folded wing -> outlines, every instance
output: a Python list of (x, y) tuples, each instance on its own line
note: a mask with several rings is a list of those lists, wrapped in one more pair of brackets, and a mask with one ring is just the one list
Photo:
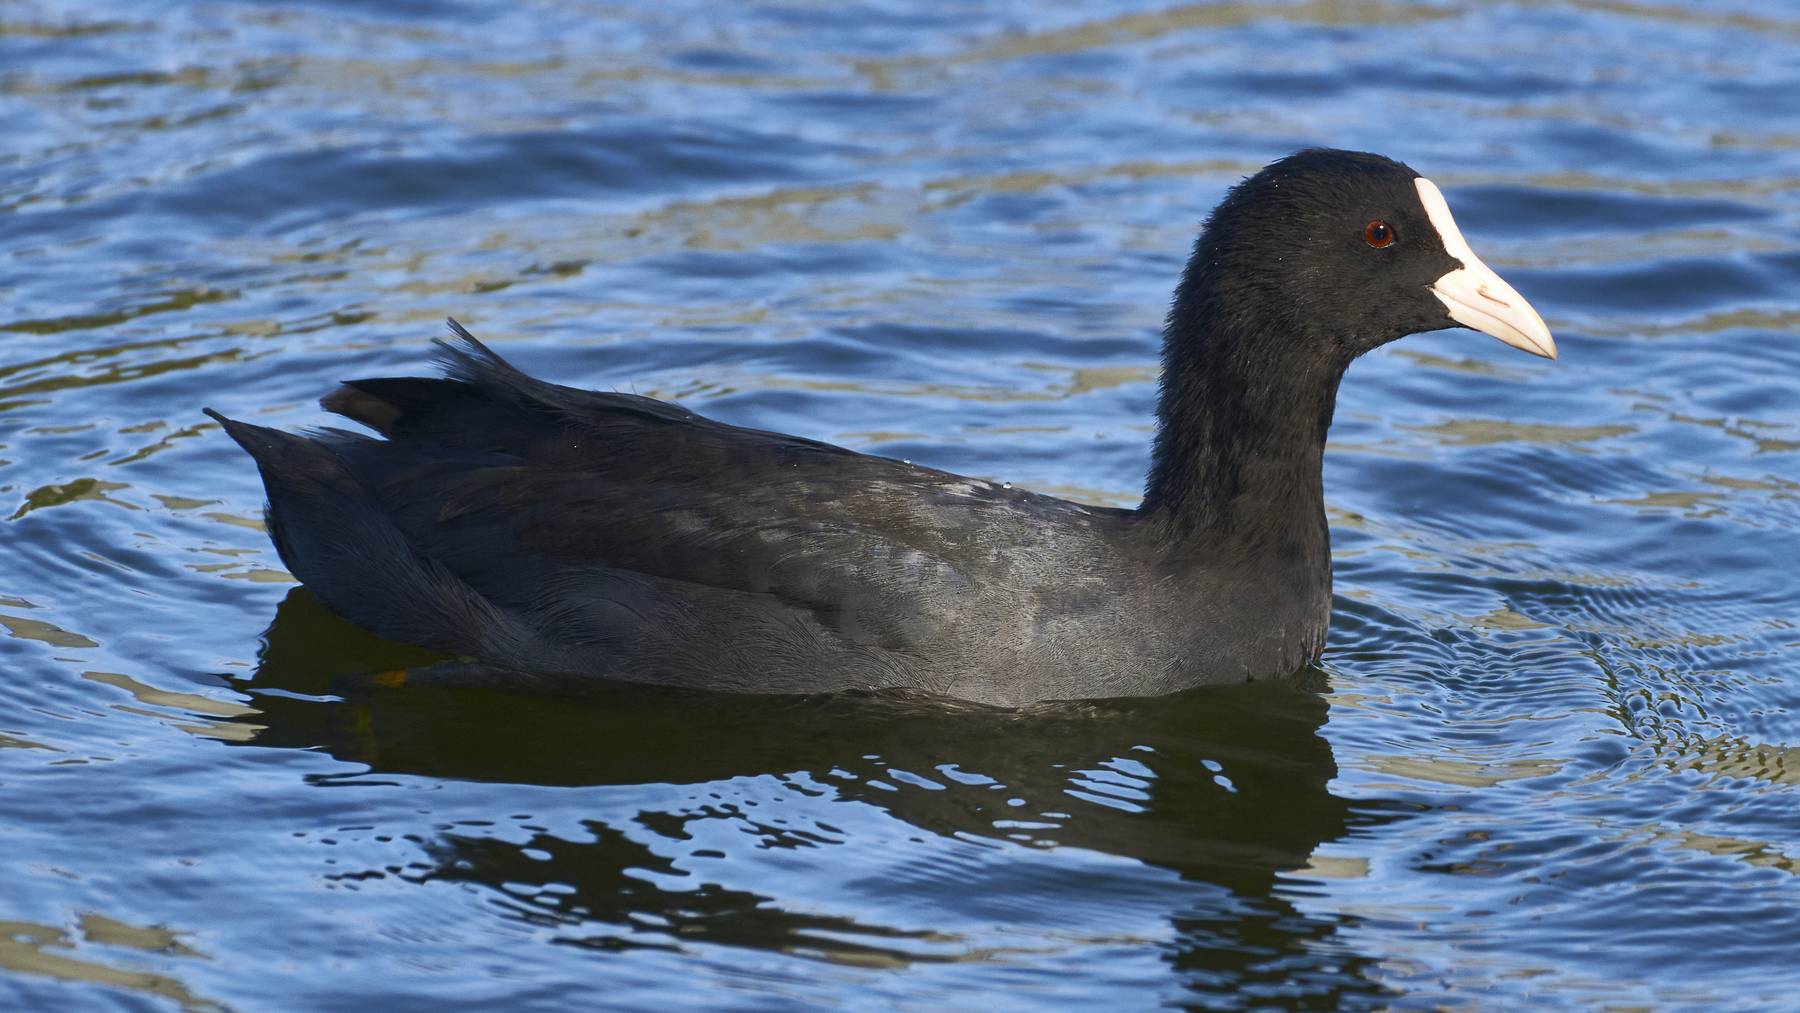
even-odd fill
[(645, 681), (767, 691), (919, 684), (928, 678), (911, 658), (976, 601), (982, 583), (1006, 580), (1009, 550), (1028, 552), (1048, 501), (993, 485), (790, 436), (724, 425), (668, 403), (628, 394), (584, 391), (538, 381), (516, 370), (453, 323), (460, 341), (442, 346), (446, 377), (354, 380), (324, 399), (325, 407), (375, 429), (384, 440), (329, 429), (303, 437), (216, 417), (257, 460), (268, 488), (270, 529), (287, 566), (336, 612), (383, 635), (521, 668), (595, 673)]

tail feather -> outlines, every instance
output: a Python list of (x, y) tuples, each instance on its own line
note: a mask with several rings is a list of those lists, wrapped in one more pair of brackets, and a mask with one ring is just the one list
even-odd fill
[(329, 443), (235, 420), (205, 409), (256, 461), (268, 494), (268, 529), (285, 566), (327, 606), (352, 622), (389, 639), (472, 656), (529, 657), (539, 653), (536, 634), (491, 603), (439, 562), (415, 552)]

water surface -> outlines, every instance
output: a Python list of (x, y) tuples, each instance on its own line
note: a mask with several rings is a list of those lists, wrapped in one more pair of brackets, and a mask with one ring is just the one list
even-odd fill
[[(0, 1006), (23, 1008), (390, 1008), (1151, 1006), (1780, 1009), (1800, 983), (1800, 225), (1800, 18), (1777, 0), (1691, 7), (1642, 3), (844, 4), (80, 3), (0, 9), (0, 628)], [(255, 470), (198, 408), (292, 428), (326, 421), (313, 401), (339, 378), (417, 372), (450, 314), (528, 369), (567, 382), (672, 397), (708, 414), (1103, 504), (1133, 504), (1146, 463), (1158, 324), (1197, 222), (1235, 179), (1309, 143), (1380, 150), (1440, 182), (1472, 243), (1549, 318), (1564, 360), (1535, 361), (1464, 330), (1413, 337), (1360, 361), (1344, 384), (1326, 467), (1339, 597), (1324, 666), (1289, 683), (1024, 716), (856, 699), (749, 701), (600, 687), (573, 701), (473, 691), (349, 690), (341, 678), (420, 659), (335, 620), (292, 583), (263, 535)]]

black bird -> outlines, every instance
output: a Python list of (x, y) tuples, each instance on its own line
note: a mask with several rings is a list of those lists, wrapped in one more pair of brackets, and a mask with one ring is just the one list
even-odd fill
[(778, 433), (729, 426), (653, 398), (560, 387), (522, 374), (451, 321), (459, 342), (441, 346), (447, 376), (348, 381), (321, 404), (378, 432), (385, 440), (334, 430), (300, 436), (211, 415), (257, 460), (267, 491), (269, 531), (286, 566), (336, 613), (384, 637), (470, 657), (487, 668), (767, 694), (899, 688), (993, 704), (1156, 694), (1290, 673), (1319, 658), (1329, 622), (1331, 573), (1320, 464), (1340, 378), (1357, 355), (1408, 334), (1462, 324), (1551, 359), (1555, 345), (1541, 317), (1467, 247), (1437, 187), (1405, 165), (1373, 154), (1310, 149), (1279, 160), (1231, 189), (1196, 239), (1165, 324), (1157, 433), (1143, 502), (1136, 510), (1097, 508)]

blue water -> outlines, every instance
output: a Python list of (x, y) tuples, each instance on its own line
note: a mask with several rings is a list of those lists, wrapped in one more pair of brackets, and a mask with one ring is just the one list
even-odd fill
[[(1791, 1008), (1800, 989), (1800, 45), (1800, 16), (1782, 0), (1225, 4), (700, 3), (19, 3), (0, 7), (0, 618), (0, 1008), (458, 1009), (886, 1007)], [(262, 531), (255, 469), (198, 408), (291, 428), (325, 422), (314, 400), (340, 378), (418, 372), (449, 314), (529, 370), (564, 382), (674, 397), (707, 414), (1099, 503), (1134, 503), (1146, 461), (1158, 325), (1197, 222), (1235, 179), (1311, 143), (1377, 150), (1406, 160), (1443, 186), (1471, 243), (1548, 318), (1564, 357), (1548, 364), (1465, 330), (1412, 337), (1360, 361), (1344, 384), (1325, 468), (1339, 597), (1323, 669), (1285, 683), (1031, 717), (852, 700), (746, 701), (601, 688), (577, 701), (426, 690), (340, 696), (335, 679), (419, 659), (334, 620), (290, 581)]]

